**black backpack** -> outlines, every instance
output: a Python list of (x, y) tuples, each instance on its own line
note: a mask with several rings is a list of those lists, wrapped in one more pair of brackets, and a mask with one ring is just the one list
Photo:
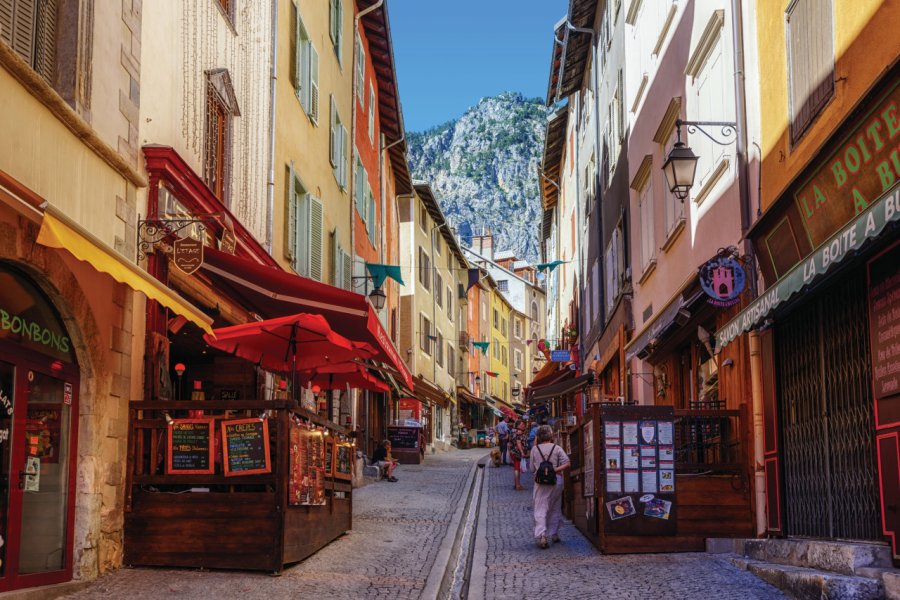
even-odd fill
[[(535, 473), (535, 483), (543, 485), (555, 485), (557, 481), (557, 474), (555, 468), (548, 458), (544, 456), (540, 449), (539, 445), (534, 446), (537, 448), (542, 460)], [(556, 447), (555, 443), (551, 450), (550, 455), (552, 458), (552, 454)]]

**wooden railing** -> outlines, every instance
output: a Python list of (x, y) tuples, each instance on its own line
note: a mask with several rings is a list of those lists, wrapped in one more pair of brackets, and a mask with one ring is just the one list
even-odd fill
[(737, 410), (675, 409), (675, 440), (676, 468), (679, 474), (696, 473), (744, 473), (747, 468), (747, 460), (746, 407)]
[[(285, 483), (288, 473), (287, 455), (288, 429), (292, 414), (320, 427), (326, 428), (334, 434), (349, 436), (349, 430), (296, 405), (294, 401), (268, 401), (260, 400), (238, 401), (211, 401), (133, 401), (129, 403), (128, 462), (126, 474), (126, 510), (130, 510), (135, 487), (185, 489), (193, 486), (216, 487), (216, 491), (231, 493), (269, 491), (278, 491)], [(269, 445), (272, 469), (271, 473), (225, 477), (220, 459), (221, 451), (217, 451), (213, 474), (165, 474), (168, 422), (166, 417), (174, 419), (188, 417), (188, 411), (202, 410), (204, 418), (214, 418), (215, 431), (219, 431), (219, 425), (222, 420), (268, 416)], [(329, 489), (350, 492), (350, 484), (335, 482)]]

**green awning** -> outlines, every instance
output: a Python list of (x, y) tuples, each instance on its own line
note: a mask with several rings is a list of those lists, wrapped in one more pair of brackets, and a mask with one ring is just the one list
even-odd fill
[(716, 333), (716, 348), (717, 352), (737, 337), (755, 327), (777, 307), (788, 301), (793, 295), (819, 280), (847, 257), (861, 248), (869, 241), (878, 237), (889, 223), (900, 220), (900, 183), (875, 201), (867, 208), (778, 280)]

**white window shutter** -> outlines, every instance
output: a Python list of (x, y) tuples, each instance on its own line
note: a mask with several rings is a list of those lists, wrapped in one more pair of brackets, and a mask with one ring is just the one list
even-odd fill
[(343, 276), (342, 285), (343, 289), (352, 290), (352, 260), (350, 254), (342, 250), (341, 256), (342, 262), (342, 274)]
[(300, 70), (299, 77), (299, 86), (297, 93), (304, 111), (309, 115), (310, 111), (311, 75), (311, 63), (312, 45), (309, 40), (303, 40), (300, 44), (299, 66)]
[(310, 87), (309, 116), (317, 125), (319, 117), (319, 56), (314, 46), (310, 43), (309, 47), (310, 55)]
[(331, 268), (330, 277), (330, 283), (335, 286), (339, 287), (342, 280), (342, 275), (341, 270), (342, 266), (341, 257), (341, 249), (339, 241), (339, 235), (338, 228), (337, 227), (329, 234), (330, 242)]
[(308, 259), (308, 277), (322, 282), (323, 274), (323, 206), (320, 200), (308, 195)]
[[(333, 95), (329, 95), (330, 103), (330, 126), (329, 149), (329, 156), (332, 167), (337, 167), (338, 163), (337, 153), (340, 142), (338, 138), (339, 133), (338, 124), (338, 120), (336, 104)], [(334, 170), (337, 177), (337, 169)]]
[(365, 95), (365, 75), (366, 57), (361, 38), (357, 32), (356, 38), (357, 50), (356, 81), (357, 89), (357, 97), (360, 103), (364, 103)]
[(346, 188), (348, 183), (349, 159), (349, 135), (346, 127), (342, 125), (341, 128), (341, 145), (340, 168), (341, 175), (340, 178), (340, 183), (343, 188)]
[(342, 38), (343, 0), (335, 0), (335, 36), (334, 34), (335, 51), (338, 59), (338, 63), (341, 64)]

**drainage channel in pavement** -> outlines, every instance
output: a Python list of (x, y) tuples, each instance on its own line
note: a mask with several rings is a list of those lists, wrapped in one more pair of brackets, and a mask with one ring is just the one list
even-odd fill
[(469, 582), (471, 573), (479, 511), (481, 507), (481, 497), (484, 479), (484, 470), (488, 456), (478, 461), (474, 476), (467, 496), (465, 509), (456, 534), (450, 560), (442, 581), (440, 597), (450, 600), (467, 600), (469, 591)]

